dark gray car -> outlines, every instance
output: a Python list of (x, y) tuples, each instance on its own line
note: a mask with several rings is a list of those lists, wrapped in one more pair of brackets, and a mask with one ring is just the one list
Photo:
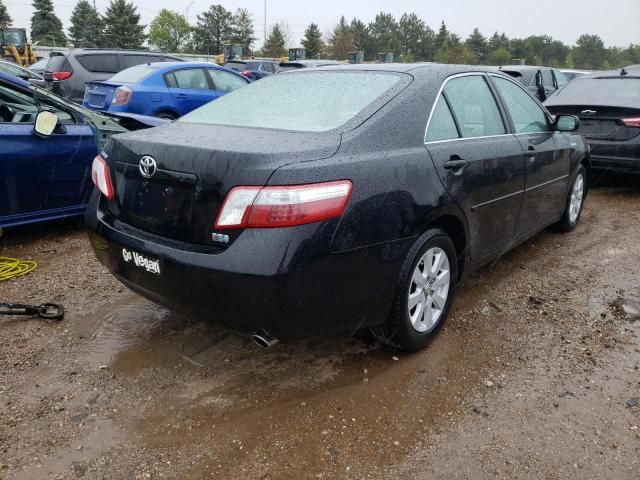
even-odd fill
[(534, 95), (541, 101), (544, 101), (558, 89), (570, 81), (561, 71), (547, 67), (535, 66), (512, 65), (510, 66), (500, 66), (499, 70), (510, 75), (521, 83)]
[(107, 49), (74, 49), (67, 53), (57, 52), (52, 53), (44, 74), (44, 78), (51, 87), (53, 92), (74, 102), (82, 104), (84, 96), (86, 83), (92, 81), (100, 81), (107, 80), (115, 74), (127, 68), (146, 63), (169, 61), (182, 61), (182, 59), (168, 55), (146, 51)]

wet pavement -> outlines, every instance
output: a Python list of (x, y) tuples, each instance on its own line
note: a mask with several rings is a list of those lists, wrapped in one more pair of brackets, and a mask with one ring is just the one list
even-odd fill
[(0, 254), (36, 259), (40, 266), (33, 274), (0, 284), (0, 298), (24, 302), (59, 301), (67, 307), (67, 318), (58, 324), (0, 318), (0, 478), (185, 478), (254, 479), (307, 478), (638, 478), (640, 474), (640, 408), (631, 401), (640, 396), (640, 322), (636, 321), (640, 302), (640, 187), (627, 184), (604, 186), (590, 193), (579, 229), (569, 235), (546, 231), (472, 277), (459, 290), (449, 322), (426, 350), (409, 356), (366, 339), (337, 337), (290, 342), (266, 350), (202, 319), (181, 317), (122, 288), (92, 256), (85, 234), (71, 225), (12, 232), (0, 240)]

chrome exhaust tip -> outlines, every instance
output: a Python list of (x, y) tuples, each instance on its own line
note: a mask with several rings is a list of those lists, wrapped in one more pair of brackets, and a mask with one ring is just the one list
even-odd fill
[(280, 341), (267, 335), (255, 333), (251, 335), (251, 339), (255, 342), (254, 343), (263, 348), (269, 348), (275, 345)]

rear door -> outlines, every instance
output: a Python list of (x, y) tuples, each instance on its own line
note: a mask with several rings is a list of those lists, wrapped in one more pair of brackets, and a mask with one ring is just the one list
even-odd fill
[[(0, 225), (6, 225), (43, 216), (53, 216), (81, 212), (92, 187), (90, 172), (91, 162), (97, 151), (94, 135), (89, 125), (78, 122), (72, 112), (68, 111), (46, 99), (36, 99), (31, 92), (17, 88), (9, 84), (0, 83), (0, 106), (3, 112), (0, 124), (0, 204)], [(39, 109), (50, 109), (59, 117), (60, 124), (49, 138), (39, 138), (33, 134), (35, 115)], [(6, 107), (10, 108), (13, 113), (8, 115)]]
[(544, 108), (529, 95), (519, 84), (497, 75), (490, 75), (492, 81), (502, 99), (513, 126), (514, 132), (523, 149), (526, 159), (526, 186), (522, 211), (517, 229), (517, 236), (525, 236), (534, 232), (558, 217), (564, 208), (569, 173), (572, 148), (569, 135), (553, 131), (551, 121)]
[(475, 73), (450, 77), (446, 82), (432, 112), (425, 139), (427, 148), (434, 162), (439, 175), (452, 198), (465, 212), (470, 232), (470, 256), (473, 261), (479, 261), (507, 250), (513, 239), (523, 196), (525, 178), (523, 153), (519, 142), (508, 130), (508, 123), (491, 90), (485, 74)]
[(183, 115), (193, 110), (218, 97), (219, 93), (213, 90), (208, 76), (203, 68), (188, 68), (181, 69), (165, 74), (165, 80), (175, 104), (179, 115)]

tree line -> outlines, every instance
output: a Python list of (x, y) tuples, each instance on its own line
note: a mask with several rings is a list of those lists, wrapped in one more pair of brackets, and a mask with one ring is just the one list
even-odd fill
[[(372, 22), (366, 23), (356, 18), (349, 21), (343, 16), (331, 31), (323, 33), (317, 24), (311, 23), (306, 29), (300, 45), (307, 49), (307, 58), (330, 58), (344, 61), (352, 51), (364, 51), (365, 61), (375, 61), (379, 53), (393, 53), (396, 60), (401, 62), (430, 61), (446, 63), (502, 65), (511, 63), (515, 59), (523, 59), (529, 64), (585, 69), (610, 69), (640, 63), (640, 45), (630, 45), (626, 48), (607, 47), (598, 35), (584, 34), (578, 38), (575, 45), (568, 45), (547, 35), (536, 35), (523, 38), (510, 38), (504, 33), (496, 32), (489, 36), (483, 35), (477, 27), (466, 39), (450, 31), (443, 20), (437, 32), (414, 13), (405, 13), (397, 20), (392, 14), (380, 12)], [(253, 17), (247, 9), (239, 8), (234, 12), (215, 4), (196, 16), (196, 23), (192, 26), (183, 14), (163, 8), (148, 26), (140, 24), (140, 16), (133, 1), (111, 0), (103, 15), (87, 0), (78, 0), (71, 15), (69, 28), (66, 34), (50, 0), (33, 0), (34, 12), (31, 21), (31, 40), (40, 44), (82, 47), (143, 48), (145, 44), (154, 49), (174, 53), (181, 52), (214, 55), (222, 53), (223, 45), (229, 43), (243, 44), (246, 53), (258, 56), (279, 57), (286, 56), (291, 43), (291, 35), (285, 21), (272, 26), (261, 49), (253, 50), (256, 41)], [(0, 27), (11, 25), (9, 12), (0, 0)]]

